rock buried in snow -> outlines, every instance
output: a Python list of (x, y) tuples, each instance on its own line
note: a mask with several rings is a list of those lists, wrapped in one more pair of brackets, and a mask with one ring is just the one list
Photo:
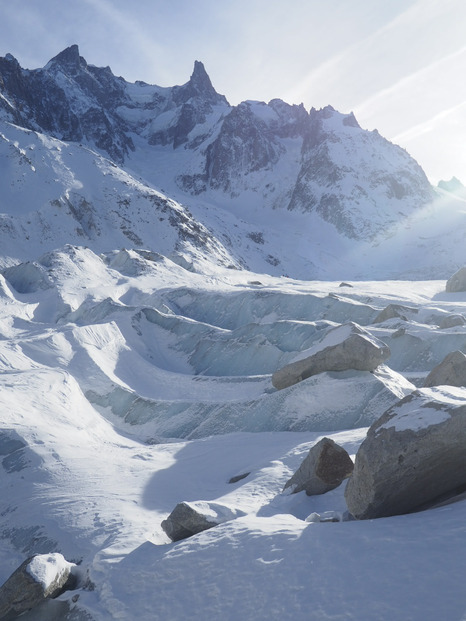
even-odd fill
[(346, 519), (346, 515), (333, 511), (328, 511), (321, 514), (317, 514), (319, 513), (314, 512), (305, 518), (305, 521), (311, 523), (333, 523), (345, 521), (349, 521)]
[(462, 292), (466, 291), (466, 267), (462, 267), (454, 274), (448, 280), (446, 284), (446, 292), (453, 293), (458, 292)]
[(325, 493), (339, 486), (343, 480), (350, 476), (353, 469), (353, 463), (346, 450), (330, 439), (325, 437), (312, 447), (304, 460), (296, 472), (284, 486), (284, 490), (290, 487), (293, 494), (305, 490), (307, 495), (316, 495)]
[(64, 557), (58, 553), (35, 555), (23, 562), (0, 588), (0, 620), (8, 615), (18, 615), (38, 605), (46, 599), (55, 597), (61, 593), (70, 577), (71, 569), (74, 565), (66, 561)]
[(182, 502), (177, 505), (169, 516), (161, 524), (162, 528), (172, 541), (176, 541), (181, 540), (225, 522), (236, 518), (246, 514), (242, 511), (222, 504), (204, 501), (197, 501), (195, 502)]
[(354, 471), (348, 482), (345, 493), (348, 509), (353, 516), (359, 519), (383, 517), (411, 512), (457, 492), (466, 485), (466, 389), (445, 387), (439, 388), (425, 388), (414, 392), (389, 409), (370, 427), (366, 438), (361, 445), (356, 456)]
[(390, 357), (390, 350), (387, 345), (353, 322), (331, 329), (318, 344), (307, 351), (308, 356), (287, 365), (273, 374), (272, 381), (275, 388), (279, 390), (293, 385), (311, 376), (328, 371), (344, 371), (349, 370), (372, 371)]
[(444, 385), (458, 386), (456, 387), (466, 386), (466, 357), (464, 353), (457, 350), (448, 354), (440, 364), (433, 368), (427, 377), (424, 384), (425, 387)]

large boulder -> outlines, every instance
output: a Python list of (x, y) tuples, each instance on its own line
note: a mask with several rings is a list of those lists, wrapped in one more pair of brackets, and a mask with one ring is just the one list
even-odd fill
[(466, 318), (461, 314), (450, 314), (441, 319), (438, 325), (440, 329), (447, 329), (458, 326), (462, 326), (466, 324)]
[(425, 381), (424, 386), (428, 387), (444, 385), (458, 386), (456, 387), (466, 386), (466, 355), (462, 352), (457, 350), (448, 354), (441, 363), (432, 369)]
[(345, 493), (348, 509), (353, 516), (359, 519), (375, 518), (407, 513), (418, 509), (461, 491), (466, 485), (466, 389), (444, 386), (440, 388), (425, 388), (417, 390), (386, 411), (369, 429), (366, 437), (357, 452), (354, 470), (348, 482)]
[(166, 534), (174, 541), (184, 539), (222, 523), (236, 518), (245, 515), (241, 510), (217, 503), (202, 501), (194, 502), (182, 502), (178, 504), (167, 518), (168, 519), (162, 521), (161, 525)]
[(462, 267), (454, 274), (448, 280), (446, 284), (446, 292), (452, 293), (459, 292), (466, 292), (466, 267)]
[(407, 315), (412, 314), (418, 314), (418, 309), (401, 305), (395, 304), (389, 304), (380, 312), (374, 320), (373, 323), (381, 323), (390, 319), (399, 318), (407, 321), (408, 319)]
[(298, 469), (285, 485), (284, 490), (291, 488), (291, 493), (297, 493), (305, 490), (307, 495), (316, 495), (325, 493), (339, 486), (343, 480), (350, 476), (354, 466), (352, 461), (346, 450), (337, 444), (331, 439), (325, 437), (312, 447)]
[(0, 620), (8, 615), (11, 618), (37, 606), (46, 599), (58, 596), (65, 588), (71, 577), (71, 571), (75, 564), (67, 562), (61, 554), (56, 553), (33, 556), (23, 562), (0, 588)]
[(282, 389), (293, 385), (311, 376), (328, 371), (345, 371), (349, 370), (372, 371), (390, 357), (390, 350), (387, 345), (353, 322), (349, 322), (330, 330), (322, 340), (316, 345), (302, 354), (307, 356), (291, 363), (275, 372), (272, 377), (272, 383), (276, 389)]

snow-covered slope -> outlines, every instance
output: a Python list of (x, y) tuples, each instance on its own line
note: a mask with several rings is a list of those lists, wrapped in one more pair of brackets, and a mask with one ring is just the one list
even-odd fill
[(97, 251), (128, 246), (154, 250), (182, 261), (196, 259), (201, 262), (208, 258), (232, 266), (236, 263), (224, 245), (183, 206), (138, 180), (98, 153), (82, 146), (57, 140), (43, 134), (0, 122), (0, 175), (3, 181), (0, 202), (0, 230), (2, 250), (2, 261), (16, 262), (34, 258), (43, 251), (49, 251), (66, 243), (85, 244)]

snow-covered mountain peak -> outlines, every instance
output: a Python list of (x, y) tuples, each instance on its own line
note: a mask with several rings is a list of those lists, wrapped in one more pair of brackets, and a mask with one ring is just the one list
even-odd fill
[(73, 44), (51, 59), (44, 68), (45, 71), (49, 70), (56, 65), (60, 65), (65, 70), (73, 74), (75, 74), (81, 69), (87, 68), (87, 62), (80, 56), (78, 44)]
[[(342, 114), (330, 106), (307, 112), (303, 105), (291, 105), (277, 98), (268, 103), (248, 100), (232, 107), (214, 88), (203, 64), (196, 60), (191, 77), (184, 85), (169, 87), (127, 82), (107, 68), (94, 67), (80, 56), (78, 45), (73, 45), (56, 55), (43, 69), (25, 70), (10, 56), (0, 59), (0, 118), (37, 134), (12, 136), (16, 130), (4, 125), (2, 151), (5, 161), (4, 172), (16, 180), (4, 187), (3, 210), (10, 232), (4, 247), (14, 252), (40, 233), (47, 250), (59, 228), (59, 243), (78, 243), (76, 231), (93, 247), (108, 237), (102, 234), (118, 211), (119, 231), (136, 246), (180, 257), (180, 243), (193, 261), (209, 238), (213, 255), (223, 263), (280, 274), (318, 277), (341, 269), (343, 277), (359, 276), (366, 262), (341, 260), (339, 253), (359, 245), (384, 246), (420, 213), (436, 213), (436, 196), (422, 169), (405, 151), (385, 140), (378, 132), (361, 129), (353, 114)], [(151, 197), (161, 188), (162, 202), (173, 216), (167, 221), (182, 229), (165, 234), (166, 219), (156, 221), (146, 209), (134, 210), (142, 196)], [(41, 223), (30, 231), (36, 215), (20, 224), (13, 218), (14, 205), (22, 219), (26, 213), (40, 213)], [(395, 271), (376, 260), (377, 272), (393, 275), (410, 267), (403, 262)], [(458, 258), (438, 260), (430, 269), (439, 275)], [(74, 219), (65, 224), (52, 213), (58, 204)], [(105, 211), (110, 196), (119, 207)], [(157, 230), (149, 243), (148, 225)], [(118, 197), (108, 183), (118, 185)], [(162, 201), (171, 196), (177, 197), (173, 203)], [(324, 259), (332, 246), (331, 261)], [(75, 231), (68, 239), (62, 232)]]
[(438, 183), (438, 187), (443, 190), (450, 193), (462, 198), (466, 198), (466, 187), (460, 180), (453, 176), (449, 181), (442, 180)]
[(194, 67), (190, 80), (185, 85), (177, 87), (173, 87), (173, 100), (178, 104), (183, 104), (192, 98), (200, 99), (203, 101), (212, 105), (224, 104), (228, 104), (226, 98), (216, 92), (202, 62), (195, 60)]

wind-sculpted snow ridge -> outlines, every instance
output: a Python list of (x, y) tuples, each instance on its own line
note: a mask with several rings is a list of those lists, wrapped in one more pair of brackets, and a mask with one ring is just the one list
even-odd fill
[[(345, 515), (344, 485), (318, 497), (282, 494), (283, 487), (314, 444), (327, 435), (354, 456), (369, 424), (422, 383), (449, 348), (466, 350), (466, 325), (439, 328), (447, 316), (465, 314), (466, 296), (445, 293), (445, 281), (417, 282), (303, 282), (223, 268), (212, 262), (207, 273), (193, 272), (153, 251), (124, 249), (97, 254), (90, 248), (68, 245), (3, 270), (0, 280), (0, 445), (2, 494), (0, 502), (0, 579), (5, 580), (29, 555), (59, 552), (89, 577), (75, 590), (59, 598), (70, 613), (105, 620), (122, 617), (183, 619), (189, 610), (199, 618), (225, 618), (318, 619), (351, 613), (359, 618), (373, 618), (382, 603), (389, 619), (400, 621), (415, 608), (458, 618), (458, 610), (466, 608), (462, 578), (466, 569), (460, 541), (464, 534), (464, 504), (375, 523), (318, 524), (304, 519), (312, 513)], [(389, 345), (392, 356), (374, 371), (323, 372), (278, 392), (271, 383), (272, 373), (322, 341), (331, 330), (352, 320), (373, 336)], [(160, 525), (180, 501), (232, 507), (244, 515), (177, 544), (172, 544)], [(388, 597), (375, 580), (379, 564), (375, 545), (399, 597)], [(427, 601), (421, 596), (427, 583), (434, 588), (431, 567), (435, 559), (437, 593)], [(344, 570), (343, 558), (358, 558), (358, 578)], [(407, 583), (399, 578), (399, 567), (409, 567), (413, 578)], [(54, 602), (44, 602), (41, 614), (52, 618)], [(438, 559), (448, 553), (448, 568)], [(364, 598), (359, 576), (364, 575)]]

